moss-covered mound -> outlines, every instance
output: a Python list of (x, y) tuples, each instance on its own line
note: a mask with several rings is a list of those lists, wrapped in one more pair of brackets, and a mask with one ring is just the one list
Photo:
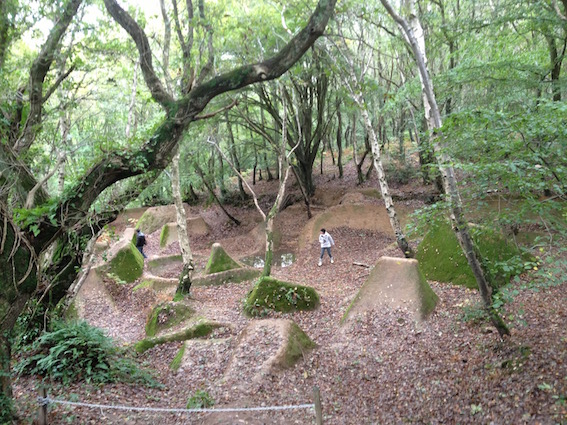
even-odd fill
[(285, 367), (291, 367), (301, 358), (302, 358), (305, 352), (316, 347), (316, 345), (302, 329), (293, 321), (289, 326), (287, 337), (287, 348), (283, 351), (283, 355), (281, 358), (281, 364)]
[(312, 310), (318, 307), (319, 303), (319, 297), (317, 293), (313, 288), (280, 281), (271, 277), (262, 277), (250, 292), (247, 297), (244, 304), (244, 309), (245, 313), (251, 316), (259, 316), (263, 314), (268, 310), (287, 312), (308, 310)]
[(147, 321), (145, 330), (148, 337), (153, 337), (159, 332), (163, 330), (172, 328), (193, 315), (195, 311), (189, 306), (182, 303), (168, 302), (157, 305), (152, 311)]
[(414, 259), (387, 257), (381, 257), (343, 316), (341, 322), (358, 315), (385, 307), (394, 308), (404, 308), (418, 320), (424, 320), (435, 308), (438, 298), (429, 285), (419, 267), (418, 261)]
[[(420, 267), (427, 279), (459, 285), (463, 285), (469, 288), (477, 288), (477, 283), (459, 244), (455, 234), (449, 222), (443, 221), (432, 225), (418, 247), (416, 257), (420, 264)], [(521, 254), (516, 246), (508, 242), (502, 234), (483, 227), (471, 227), (471, 233), (474, 241), (481, 253), (493, 279), (494, 286), (499, 287), (509, 282), (510, 278), (523, 271), (523, 263)]]
[(120, 249), (117, 252), (111, 260), (108, 266), (107, 272), (116, 276), (121, 280), (129, 283), (134, 281), (142, 275), (144, 264), (144, 260), (142, 255), (133, 244), (127, 243)]
[(229, 256), (219, 243), (214, 243), (212, 247), (212, 251), (204, 271), (205, 274), (210, 274), (222, 272), (233, 269), (241, 268), (243, 266), (237, 262)]
[(178, 284), (178, 278), (164, 278), (157, 276), (149, 275), (131, 290), (134, 292), (146, 288), (150, 289), (157, 292), (174, 292)]
[(190, 326), (178, 332), (147, 338), (142, 340), (135, 344), (134, 349), (138, 352), (143, 352), (157, 345), (177, 341), (184, 341), (190, 339), (204, 337), (208, 335), (216, 328), (223, 326), (222, 324), (216, 322), (212, 322), (205, 319), (200, 319), (194, 321)]

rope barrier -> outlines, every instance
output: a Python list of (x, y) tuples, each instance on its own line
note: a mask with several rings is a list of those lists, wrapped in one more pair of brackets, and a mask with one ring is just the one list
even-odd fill
[(45, 406), (50, 403), (81, 407), (121, 410), (136, 411), (144, 411), (168, 413), (200, 413), (223, 412), (267, 411), (276, 411), (300, 409), (305, 409), (310, 408), (315, 409), (315, 404), (288, 405), (278, 406), (253, 407), (247, 408), (209, 408), (193, 409), (171, 408), (160, 408), (144, 407), (113, 405), (108, 405), (78, 402), (73, 402), (64, 400), (54, 399), (47, 397), (38, 397), (37, 399), (40, 406)]

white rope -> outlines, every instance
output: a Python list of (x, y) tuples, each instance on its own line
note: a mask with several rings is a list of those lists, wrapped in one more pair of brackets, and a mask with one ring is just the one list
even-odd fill
[(113, 405), (107, 405), (68, 401), (64, 400), (53, 399), (48, 397), (38, 397), (38, 401), (41, 406), (46, 405), (50, 403), (67, 405), (71, 406), (119, 410), (138, 411), (163, 412), (176, 413), (190, 413), (213, 412), (233, 412), (256, 411), (276, 411), (300, 409), (315, 408), (314, 404), (289, 405), (277, 406), (256, 407), (244, 408), (212, 408), (192, 409), (170, 408), (160, 408), (144, 407)]

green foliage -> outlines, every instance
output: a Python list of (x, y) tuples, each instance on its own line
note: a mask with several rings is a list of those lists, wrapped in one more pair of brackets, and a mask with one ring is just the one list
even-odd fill
[(14, 221), (21, 229), (32, 232), (34, 236), (39, 236), (39, 226), (42, 221), (48, 221), (53, 225), (57, 224), (58, 199), (51, 199), (46, 203), (31, 209), (23, 208), (18, 208), (14, 210)]
[(414, 168), (408, 163), (404, 162), (400, 164), (391, 161), (386, 163), (384, 169), (387, 179), (390, 184), (396, 184), (405, 185), (419, 177), (418, 171)]
[(188, 409), (199, 409), (212, 407), (215, 403), (214, 399), (207, 392), (203, 390), (198, 390), (188, 399), (186, 407)]
[(12, 399), (6, 396), (6, 395), (3, 391), (0, 395), (0, 423), (5, 424), (10, 424), (14, 423), (12, 414), (14, 407)]
[(14, 334), (15, 338), (14, 343), (14, 348), (19, 351), (26, 350), (41, 334), (44, 324), (45, 318), (51, 318), (47, 314), (45, 305), (39, 302), (34, 298), (27, 303), (26, 307), (18, 318), (14, 327)]
[(18, 373), (43, 376), (66, 384), (71, 382), (82, 381), (99, 383), (120, 381), (150, 384), (155, 384), (153, 378), (146, 372), (139, 370), (134, 361), (125, 355), (103, 331), (89, 325), (83, 321), (68, 323), (56, 323), (54, 331), (45, 333), (32, 343), (32, 354), (16, 365), (15, 369)]
[(261, 277), (247, 296), (244, 303), (244, 312), (250, 316), (261, 316), (270, 311), (290, 312), (295, 311), (312, 310), (318, 307), (319, 303), (319, 297), (317, 293), (313, 288), (284, 282), (278, 280), (271, 277)]

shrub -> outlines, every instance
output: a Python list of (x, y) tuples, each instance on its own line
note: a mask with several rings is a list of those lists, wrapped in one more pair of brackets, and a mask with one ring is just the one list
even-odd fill
[(215, 403), (214, 399), (207, 392), (203, 390), (197, 390), (188, 400), (186, 408), (189, 409), (196, 409), (207, 408), (212, 407)]
[(64, 384), (76, 381), (94, 382), (98, 383), (119, 381), (143, 383), (156, 385), (155, 381), (148, 372), (139, 370), (135, 362), (113, 343), (112, 339), (101, 330), (91, 326), (83, 321), (68, 323), (55, 323), (55, 330), (41, 335), (32, 345), (32, 354), (16, 365), (15, 370), (21, 374), (39, 375), (63, 382)]

